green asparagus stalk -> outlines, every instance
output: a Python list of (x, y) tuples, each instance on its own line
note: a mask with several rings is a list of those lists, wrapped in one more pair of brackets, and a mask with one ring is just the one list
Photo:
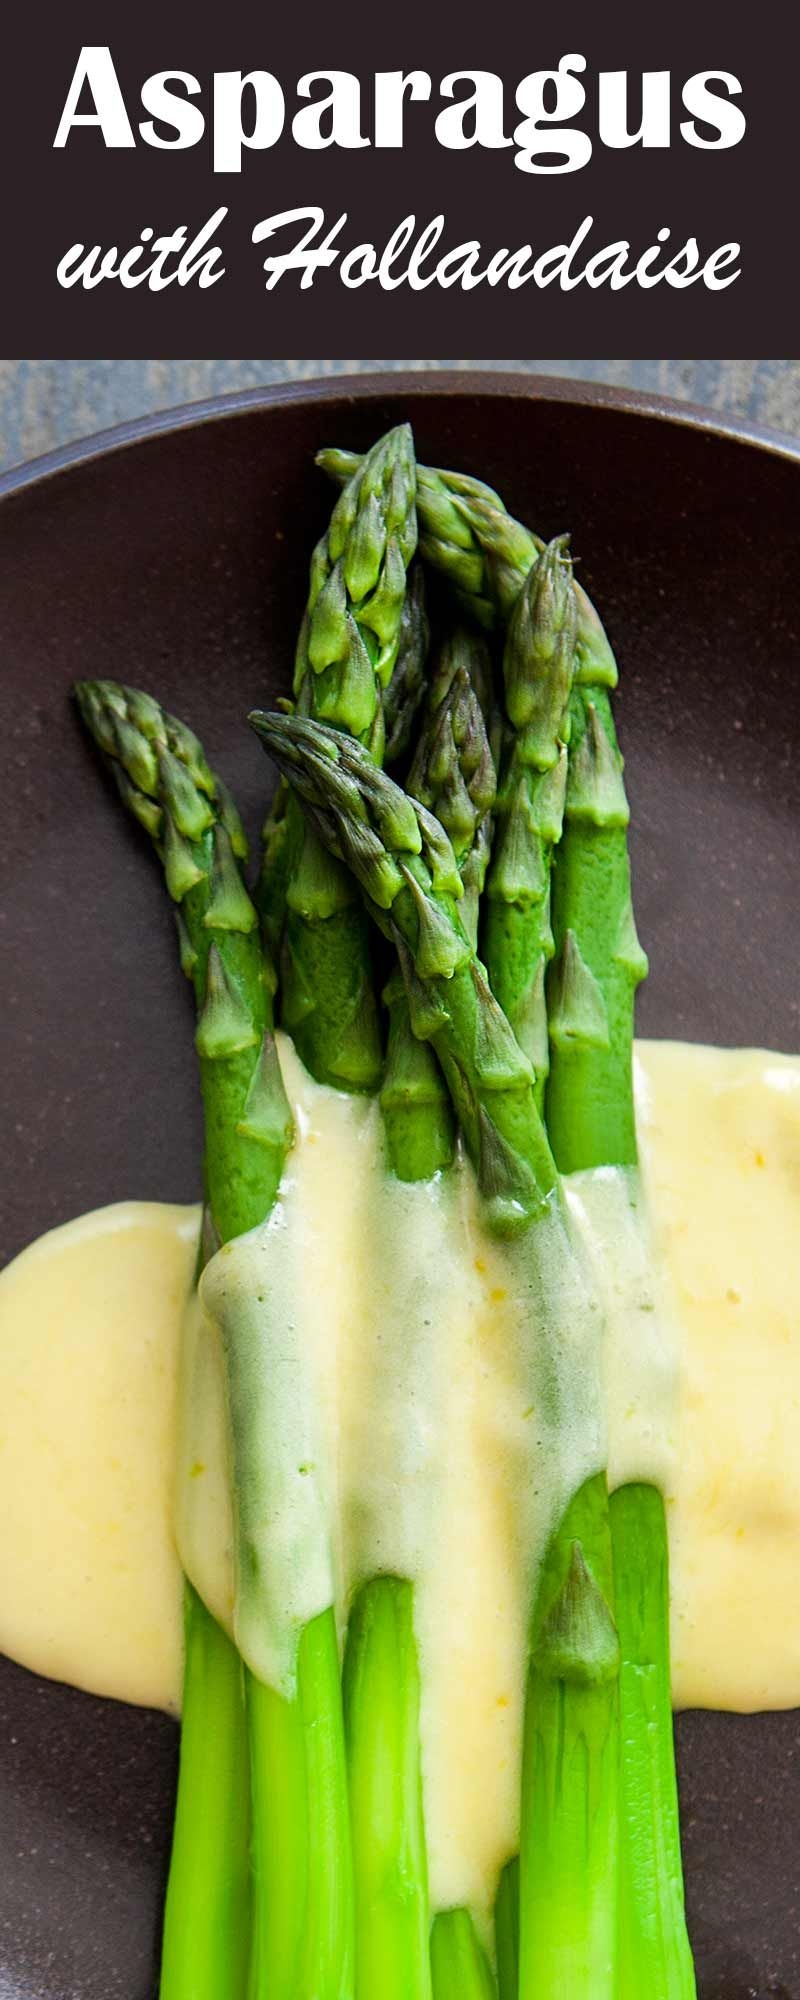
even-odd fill
[(542, 1112), (549, 1061), (545, 973), (554, 948), (550, 923), (550, 878), (553, 849), (560, 838), (565, 790), (569, 703), (575, 666), (576, 603), (565, 537), (551, 543), (531, 568), (512, 611), (506, 639), (503, 665), (508, 723), (497, 810), (498, 828), (488, 882), (483, 945), (490, 983), (535, 1071), (537, 1105)]
[(673, 1743), (669, 1646), (669, 1597), (668, 1552), (663, 1497), (654, 1486), (636, 1483), (624, 1486), (611, 1493), (610, 1505), (618, 1623), (622, 1653), (621, 1684), (623, 1799), (621, 1866), (619, 2000), (633, 2000), (644, 1991), (664, 1996), (664, 2000), (694, 2000), (697, 1986), (685, 1918), (678, 1796)]
[[(540, 537), (510, 516), (500, 496), (491, 487), (467, 475), (417, 465), (417, 499), (420, 555), (429, 567), (442, 575), (464, 614), (489, 631), (507, 623), (526, 577), (546, 545)], [(597, 685), (616, 686), (616, 663), (599, 615), (580, 583), (574, 582), (577, 615), (576, 658), (578, 679), (585, 675)], [(317, 455), (317, 463), (338, 483), (352, 478), (362, 461), (353, 453), (327, 448)]]
[[(297, 650), (293, 693), (300, 713), (326, 717), (336, 728), (370, 742), (376, 756), (403, 754), (423, 688), (428, 631), (422, 574), (417, 565), (407, 588), (406, 572), (416, 547), (415, 465), (411, 432), (403, 426), (379, 442), (344, 489), (312, 560), (309, 598)], [(396, 1579), (369, 1582), (353, 1610), (344, 1674), (355, 1886), (356, 1992), (365, 1999), (390, 1979), (400, 1994), (428, 2000), (427, 1883), (419, 1776), (414, 1777), (415, 1691), (410, 1594)], [(283, 1017), (309, 1070), (319, 1080), (350, 1090), (376, 1088), (382, 1067), (367, 921), (350, 877), (330, 857), (282, 785), (265, 831), (261, 902), (266, 934), (281, 949)], [(426, 1118), (418, 1122), (413, 1167), (436, 1171), (453, 1149), (447, 1098), (428, 1051), (410, 1045), (399, 1010), (391, 1007), (390, 1058), (382, 1092), (388, 1144), (405, 1150), (405, 1172), (412, 1165), (408, 1104), (426, 1105)], [(398, 1756), (397, 1783), (378, 1748), (382, 1740)], [(396, 1643), (405, 1669), (395, 1682), (388, 1653)]]
[[(293, 1133), (272, 1031), (274, 977), (259, 940), (257, 915), (242, 878), (247, 846), (237, 812), (192, 733), (146, 695), (110, 682), (83, 682), (76, 691), (81, 713), (115, 778), (121, 797), (155, 844), (177, 912), (182, 967), (193, 983), (198, 1011), (196, 1040), (205, 1118), (206, 1241), (212, 1248), (262, 1223), (273, 1205)], [(332, 1611), (314, 1622), (301, 1639), (295, 1701), (286, 1700), (246, 1672), (255, 1888), (251, 1995), (259, 2000), (345, 2000), (351, 1989), (352, 1924), (349, 1903), (349, 1844), (338, 1657)], [(187, 1620), (186, 1698), (174, 1842), (166, 1907), (161, 1991), (164, 2000), (241, 2000), (249, 1942), (245, 1917), (248, 1872), (245, 1716), (240, 1661), (226, 1637), (189, 1592)], [(233, 1444), (250, 1420), (232, 1399)]]
[[(320, 836), (359, 880), (369, 909), (399, 950), (414, 1032), (431, 1043), (441, 1062), (477, 1177), (489, 1226), (502, 1235), (527, 1236), (530, 1301), (547, 1322), (555, 1354), (568, 1345), (583, 1268), (570, 1231), (560, 1180), (536, 1103), (532, 1070), (494, 996), (458, 915), (461, 885), (451, 843), (439, 822), (380, 772), (364, 748), (298, 718), (255, 715), (253, 725), (302, 799)], [(519, 1991), (523, 2000), (552, 2000), (568, 1991), (574, 2000), (611, 2000), (616, 1991), (618, 1682), (619, 1648), (612, 1612), (613, 1584), (605, 1476), (588, 1478), (574, 1496), (548, 1547), (533, 1616), (531, 1668), (526, 1709)], [(560, 1277), (555, 1285), (548, 1255), (549, 1232), (538, 1238), (546, 1217), (557, 1226)]]
[[(487, 726), (491, 708), (491, 665), (487, 649), (477, 635), (462, 629), (443, 642), (430, 681), (423, 722), (408, 781), (411, 794), (436, 813), (451, 839), (462, 890), (459, 908), (463, 925), (476, 943), (478, 903), (491, 851), (492, 808), (496, 791), (496, 772)], [(413, 1033), (405, 984), (399, 967), (390, 980), (384, 995), (390, 1011), (389, 1045), (381, 1102), (390, 1168), (400, 1180), (421, 1181), (450, 1165), (453, 1157), (453, 1114), (441, 1067), (431, 1047)]]
[[(425, 693), (426, 681), (425, 669), (430, 637), (424, 575), (421, 563), (414, 561), (408, 570), (406, 591), (400, 615), (397, 659), (388, 685), (382, 690), (383, 722), (385, 737), (384, 760), (388, 768), (404, 757), (411, 743), (415, 718)], [(288, 786), (280, 780), (262, 829), (262, 855), (256, 899), (268, 948), (277, 965), (281, 954), (289, 869), (292, 857), (291, 816), (287, 818)]]
[[(293, 691), (297, 709), (368, 742), (379, 759), (384, 747), (384, 703), (404, 636), (406, 679), (420, 646), (422, 614), (416, 600), (413, 620), (406, 613), (406, 571), (416, 548), (415, 467), (412, 433), (406, 424), (388, 433), (366, 456), (338, 498), (327, 531), (312, 554), (308, 600), (296, 652)], [(375, 1090), (383, 1061), (365, 915), (349, 878), (324, 852), (298, 810), (281, 789), (265, 828), (264, 859), (257, 897), (267, 940), (280, 947), (282, 1018), (307, 1068), (318, 1080), (346, 1090)]]
[(550, 1542), (534, 1614), (532, 1656), (527, 1689), (523, 1756), (520, 1876), (519, 2000), (564, 1993), (617, 2000), (619, 1693), (620, 1647), (613, 1616), (613, 1573), (606, 1478), (604, 1472), (581, 1486)]
[[(418, 566), (406, 587), (406, 570), (416, 546), (415, 469), (411, 433), (405, 426), (378, 443), (343, 493), (311, 564), (311, 590), (297, 651), (294, 691), (299, 712), (326, 716), (337, 728), (369, 741), (376, 754), (402, 755), (424, 686), (428, 631), (422, 574)], [(366, 1585), (352, 1611), (344, 1675), (355, 1893), (355, 1991), (366, 2000), (378, 1989), (425, 2000), (429, 1990), (427, 1880), (419, 1771), (415, 1766), (417, 1690), (410, 1590), (401, 1580), (379, 1577)], [(266, 881), (273, 889), (263, 900), (268, 935), (282, 938), (284, 1018), (312, 1075), (347, 1089), (371, 1089), (378, 1084), (381, 1060), (368, 930), (360, 900), (347, 873), (334, 863), (284, 790), (268, 824), (265, 846)], [(405, 1171), (411, 1168), (408, 1103), (427, 1106), (425, 1119), (418, 1122), (414, 1167), (436, 1171), (453, 1149), (447, 1098), (428, 1051), (412, 1046), (393, 1007), (389, 1066), (383, 1084), (388, 1142), (405, 1149)]]
[[(488, 649), (477, 634), (460, 628), (444, 641), (431, 677), (422, 727), (408, 778), (409, 793), (434, 814), (450, 838), (463, 889), (458, 914), (473, 945), (477, 944), (478, 910), (491, 850), (493, 809), (496, 793), (496, 771), (488, 730), (492, 709), (492, 674)], [(496, 1988), (469, 1909), (441, 1912), (434, 1920), (431, 1942), (433, 2000), (490, 2000)], [(443, 1076), (433, 1049), (413, 1035), (404, 988), (402, 1000), (410, 1043), (435, 1066), (440, 1084)]]
[(245, 1992), (250, 1952), (251, 1897), (249, 1864), (250, 1788), (246, 1715), (242, 1671), (237, 1650), (187, 1582), (184, 1589), (185, 1651), (178, 1782), (163, 1927), (160, 1984), (161, 2000), (237, 2000)]
[(343, 1676), (355, 1883), (357, 2000), (369, 2000), (378, 1993), (386, 2000), (430, 2000), (428, 1883), (419, 1738), (420, 1682), (414, 1626), (413, 1585), (406, 1579), (385, 1573), (369, 1580), (359, 1591), (350, 1614)]
[[(297, 649), (294, 694), (300, 712), (324, 715), (337, 727), (368, 739), (378, 754), (403, 755), (423, 690), (428, 634), (422, 571), (413, 565), (407, 589), (406, 572), (416, 541), (413, 443), (407, 426), (382, 439), (347, 486), (312, 560), (309, 598)], [(427, 1882), (418, 1774), (414, 1770), (415, 1657), (408, 1589), (394, 1579), (377, 1579), (363, 1590), (351, 1616), (344, 1675), (356, 1913), (356, 1992), (368, 1996), (387, 1976), (399, 1982), (397, 1990), (425, 2000), (427, 1969)], [(266, 827), (258, 898), (267, 941), (281, 954), (284, 1019), (311, 1074), (348, 1090), (375, 1088), (380, 1078), (381, 1053), (367, 925), (349, 876), (330, 861), (281, 781)], [(433, 1172), (452, 1154), (452, 1129), (446, 1097), (428, 1052), (412, 1047), (397, 1009), (392, 1006), (388, 1063), (382, 1099), (387, 1136), (410, 1164), (409, 1103), (426, 1104), (427, 1116), (417, 1131), (415, 1166)]]
[[(562, 588), (545, 646), (559, 634), (549, 675), (531, 673), (538, 647), (529, 648), (530, 608), (539, 606), (535, 574), (540, 564), (551, 562), (540, 539), (510, 517), (498, 495), (480, 482), (461, 476), (418, 468), (420, 550), (424, 559), (447, 579), (459, 602), (482, 626), (509, 625), (506, 647), (507, 708), (514, 732), (504, 760), (498, 806), (499, 832), (488, 894), (484, 944), (491, 983), (535, 1069), (537, 1106), (542, 1111), (549, 1058), (544, 978), (553, 947), (549, 915), (549, 875), (553, 849), (560, 836), (566, 771), (564, 746), (569, 730), (569, 649), (572, 644), (572, 673), (609, 686), (616, 684), (616, 665), (602, 625), (589, 597), (574, 580), (572, 618)], [(500, 1977), (511, 1983), (509, 1920), (519, 1896), (506, 1888), (497, 1910), (498, 1947), (504, 1937), (507, 1949), (499, 1952)], [(527, 702), (534, 687), (550, 724), (550, 730), (528, 730)], [(607, 1927), (609, 1904), (600, 1896), (600, 1908)], [(606, 1834), (613, 1845), (613, 1827)]]
[(81, 714), (117, 784), (122, 800), (152, 839), (163, 868), (167, 888), (176, 908), (182, 968), (192, 981), (198, 1010), (196, 1040), (206, 1128), (205, 1180), (207, 1205), (218, 1240), (222, 1242), (262, 1221), (272, 1206), (292, 1135), (275, 1049), (272, 1013), (274, 975), (261, 950), (256, 913), (241, 874), (247, 845), (237, 812), (192, 733), (145, 694), (109, 681), (86, 681), (75, 687)]
[[(625, 826), (627, 818), (608, 691), (617, 684), (616, 664), (598, 615), (585, 593), (576, 585), (576, 676), (566, 734), (573, 732), (567, 838), (561, 845), (558, 904), (567, 913), (561, 926), (559, 964), (552, 970), (549, 1006), (556, 1078), (547, 1095), (547, 1114), (560, 1169), (599, 1164), (631, 1164), (636, 1156), (630, 1075), (633, 995), (644, 966), (631, 916)], [(666, 1536), (650, 1494), (641, 1496), (641, 1528), (634, 1504), (612, 1498), (617, 1576), (623, 1580), (620, 1614), (625, 1661), (622, 1679), (624, 1754), (624, 1870), (636, 1876), (635, 1893), (625, 1894), (621, 1976), (626, 1994), (645, 1990), (672, 1957), (677, 1967), (669, 1993), (693, 1992), (693, 1978), (684, 1922), (670, 1716), (662, 1691), (669, 1686), (666, 1615), (662, 1613), (658, 1648), (652, 1645), (659, 1621), (659, 1578), (666, 1573)], [(508, 517), (498, 496), (474, 481), (450, 474), (432, 475), (419, 468), (421, 554), (448, 577), (462, 601), (483, 624), (508, 619), (539, 542)], [(647, 1575), (651, 1589), (648, 1616), (636, 1626), (625, 1581), (626, 1559), (632, 1576)], [(571, 822), (589, 826), (598, 811), (607, 828), (584, 847), (582, 869)], [(636, 1772), (651, 1770), (649, 1797), (636, 1790)], [(659, 1750), (653, 1758), (645, 1755), (657, 1713)], [(581, 787), (588, 781), (597, 805), (581, 806)], [(634, 1649), (646, 1629), (654, 1659)], [(642, 1956), (643, 1937), (651, 1939), (649, 1959)], [(495, 953), (491, 971), (499, 985), (501, 978)], [(649, 1708), (641, 1699), (644, 1686), (650, 1686)], [(485, 559), (482, 571), (473, 566), (476, 553)], [(577, 1010), (583, 1032), (575, 1035)]]
[[(557, 955), (551, 968), (549, 992), (551, 1067), (546, 1102), (548, 1129), (562, 1171), (601, 1166), (635, 1167), (637, 1157), (632, 1068), (635, 990), (648, 968), (636, 935), (631, 899), (627, 833), (629, 813), (608, 690), (588, 683), (574, 689), (564, 830), (554, 870), (553, 925)], [(610, 1502), (618, 1625), (621, 1645), (622, 1819), (619, 1994), (624, 2000), (651, 1993), (661, 2000), (693, 2000), (695, 1984), (684, 1912), (677, 1791), (673, 1747), (669, 1657), (668, 1549), (663, 1498), (652, 1486), (632, 1485), (612, 1494)]]
[[(169, 890), (177, 905), (182, 966), (194, 982), (199, 1014), (198, 1045), (207, 1127), (205, 1175), (212, 1237), (220, 1240), (261, 1220), (273, 1201), (280, 1169), (273, 1140), (262, 1143), (237, 1133), (258, 1058), (271, 1062), (271, 996), (240, 871), (245, 842), (238, 818), (217, 785), (194, 738), (145, 695), (110, 683), (88, 683), (75, 689), (82, 716), (115, 777), (122, 799), (157, 845)], [(184, 1994), (235, 1996), (242, 1990), (249, 1953), (247, 1737), (241, 1670), (237, 1652), (191, 1589), (187, 1588), (184, 1699), (179, 1782), (164, 1924), (161, 1989), (164, 2000), (181, 2000)], [(243, 1046), (222, 1054), (226, 1005), (246, 1023), (231, 1039)], [(205, 1047), (215, 1016), (223, 1038)]]
[(454, 1124), (449, 1095), (437, 1059), (427, 1045), (418, 1041), (411, 1028), (402, 973), (395, 969), (383, 990), (389, 1021), (386, 1062), (380, 1100), (387, 1159), (391, 1171), (400, 1181), (423, 1182), (449, 1167), (454, 1156)]
[[(356, 1894), (357, 1994), (368, 2000), (379, 1991), (384, 2000), (430, 2000), (431, 1988), (428, 1893), (419, 1738), (420, 1685), (414, 1628), (414, 1592), (409, 1580), (384, 1574), (367, 1582), (358, 1594), (349, 1622), (344, 1681)], [(433, 785), (441, 791), (443, 811), (458, 839), (461, 865), (466, 868), (494, 796), (494, 774), (481, 710), (472, 682), (479, 681), (484, 702), (488, 693), (488, 658), (482, 644), (464, 635), (443, 647), (430, 687), (414, 764), (419, 786)], [(446, 1086), (435, 1054), (412, 1034), (403, 979), (395, 972), (386, 991), (390, 1021), (389, 1048), (381, 1101), (390, 1170), (403, 1181), (425, 1181), (449, 1167), (453, 1156), (453, 1120)]]
[(552, 1067), (546, 1099), (548, 1127), (563, 1171), (606, 1165), (633, 1166), (637, 1158), (632, 1079), (634, 994), (648, 967), (636, 934), (631, 902), (627, 834), (629, 812), (610, 702), (605, 689), (580, 686), (573, 693), (564, 834), (557, 852), (554, 872), (552, 914), (556, 954), (550, 971), (548, 999)]
[[(596, 610), (576, 585), (575, 687), (564, 736), (572, 735), (567, 838), (558, 851), (560, 878), (556, 899), (565, 920), (554, 920), (560, 955), (549, 982), (550, 1043), (557, 1076), (547, 1094), (547, 1116), (560, 1169), (634, 1162), (636, 1149), (629, 1064), (635, 987), (645, 968), (631, 916), (625, 825), (627, 818), (608, 691), (616, 685), (617, 666)], [(636, 1880), (625, 1893), (621, 1975), (625, 1994), (657, 1989), (670, 1958), (676, 1967), (668, 1993), (693, 1993), (693, 1977), (685, 1931), (669, 1709), (662, 1692), (668, 1686), (667, 1617), (662, 1611), (659, 1647), (652, 1646), (659, 1624), (659, 1578), (666, 1573), (666, 1534), (651, 1495), (642, 1494), (640, 1518), (633, 1503), (612, 1498), (622, 1642), (624, 1877)], [(537, 540), (509, 519), (497, 495), (458, 475), (440, 475), (436, 484), (437, 518), (422, 522), (420, 546), (425, 558), (449, 576), (461, 598), (484, 623), (509, 617)], [(637, 1625), (630, 1610), (635, 1576), (649, 1579), (649, 1615)], [(479, 581), (464, 563), (464, 526), (486, 562)], [(571, 821), (588, 826), (595, 820), (596, 837), (578, 853)], [(489, 953), (492, 981), (502, 987), (503, 950)], [(646, 1629), (655, 1658), (634, 1649)], [(637, 1784), (637, 1772), (651, 1769), (647, 1798)], [(648, 1758), (657, 1716), (658, 1751)], [(420, 492), (427, 494), (427, 471), (419, 469)], [(580, 800), (588, 783), (589, 804)]]

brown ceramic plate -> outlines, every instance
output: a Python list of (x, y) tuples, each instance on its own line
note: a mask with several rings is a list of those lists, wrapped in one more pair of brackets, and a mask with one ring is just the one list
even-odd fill
[[(76, 1212), (129, 1195), (184, 1200), (197, 1196), (200, 1139), (188, 997), (176, 968), (172, 923), (144, 841), (111, 800), (67, 700), (75, 676), (102, 673), (149, 686), (196, 727), (255, 827), (264, 802), (265, 762), (242, 717), (286, 690), (310, 547), (331, 499), (312, 456), (327, 441), (363, 446), (388, 424), (411, 417), (422, 459), (476, 469), (547, 535), (570, 526), (583, 577), (602, 607), (624, 669), (618, 710), (632, 801), (637, 918), (652, 961), (638, 1016), (642, 1033), (798, 1049), (797, 901), (800, 740), (800, 451), (787, 440), (728, 430), (697, 413), (575, 385), (478, 375), (364, 379), (233, 398), (125, 429), (0, 481), (0, 729), (5, 1077), (3, 1256)], [(86, 1697), (0, 1661), (0, 1996), (18, 2000), (146, 2000), (155, 1992), (158, 1930), (175, 1772), (176, 1729), (163, 1717)], [(689, 1912), (703, 2000), (800, 1996), (800, 1723), (796, 1715), (684, 1715), (678, 1725)]]

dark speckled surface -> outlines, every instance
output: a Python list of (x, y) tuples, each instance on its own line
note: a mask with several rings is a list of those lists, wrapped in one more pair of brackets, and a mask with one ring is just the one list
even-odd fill
[[(171, 924), (147, 852), (101, 782), (65, 698), (76, 673), (110, 673), (149, 684), (197, 728), (255, 824), (263, 803), (264, 759), (241, 725), (244, 710), (286, 688), (307, 554), (327, 499), (310, 457), (323, 441), (364, 442), (386, 422), (411, 413), (421, 456), (475, 466), (547, 534), (570, 525), (583, 576), (601, 602), (624, 667), (619, 712), (634, 814), (636, 907), (653, 966), (639, 1016), (645, 1033), (796, 1048), (800, 576), (797, 540), (800, 469), (796, 459), (655, 415), (528, 383), (451, 384), (444, 378), (365, 385), (328, 384), (324, 396), (283, 400), (148, 440), (9, 494), (0, 507), (0, 757), (4, 822), (0, 1015), (6, 1029), (5, 1184), (0, 1241), (7, 1256), (38, 1231), (95, 1203), (133, 1194), (188, 1199), (197, 1192), (199, 1139), (188, 999), (175, 966)], [(154, 1989), (157, 1925), (174, 1771), (175, 1730), (166, 1720), (46, 1685), (5, 1662), (0, 1668), (0, 2000), (148, 2000)], [(703, 2000), (800, 2000), (800, 1731), (798, 1717), (685, 1716), (678, 1725), (689, 1901)]]

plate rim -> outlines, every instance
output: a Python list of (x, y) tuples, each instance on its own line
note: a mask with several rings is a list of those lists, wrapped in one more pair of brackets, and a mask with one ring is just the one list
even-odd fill
[(565, 376), (545, 376), (527, 372), (469, 369), (435, 371), (406, 369), (397, 371), (371, 371), (264, 384), (189, 401), (135, 417), (71, 441), (0, 473), (0, 502), (42, 487), (64, 472), (81, 469), (134, 446), (260, 410), (346, 401), (368, 403), (399, 395), (421, 402), (428, 396), (517, 400), (614, 412), (740, 444), (800, 465), (800, 436), (662, 394), (592, 382)]

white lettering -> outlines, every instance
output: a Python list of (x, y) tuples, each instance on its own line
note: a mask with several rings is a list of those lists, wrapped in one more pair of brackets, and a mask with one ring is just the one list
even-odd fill
[[(562, 58), (557, 71), (539, 71), (526, 76), (517, 88), (516, 101), (518, 109), (526, 115), (514, 131), (514, 142), (518, 149), (514, 157), (514, 165), (526, 173), (563, 173), (575, 171), (587, 164), (592, 155), (592, 142), (587, 134), (575, 128), (553, 127), (557, 121), (577, 116), (585, 104), (585, 88), (574, 73), (586, 70), (586, 58), (579, 54), (571, 54)], [(545, 105), (545, 92), (548, 85), (550, 97), (555, 91), (555, 102), (549, 110)]]
[[(440, 144), (451, 150), (465, 150), (477, 144), (487, 149), (503, 149), (513, 143), (504, 133), (504, 95), (502, 79), (492, 71), (454, 71), (444, 78), (440, 86), (440, 95), (457, 100), (438, 114), (435, 123), (436, 136)], [(463, 83), (473, 87), (464, 97), (456, 97), (456, 86)]]
[[(116, 244), (104, 251), (98, 244), (88, 250), (84, 244), (74, 244), (60, 260), (56, 273), (58, 282), (65, 290), (79, 284), (84, 290), (92, 290), (105, 279), (118, 279), (126, 290), (145, 283), (152, 292), (162, 291), (175, 282), (182, 288), (196, 280), (200, 289), (209, 289), (226, 275), (219, 246), (210, 242), (227, 215), (228, 209), (220, 206), (189, 242), (187, 226), (182, 224), (168, 235), (156, 237), (150, 226), (141, 231), (139, 242), (121, 255)], [(149, 249), (150, 261), (144, 269), (136, 269), (145, 253)], [(177, 259), (173, 269), (166, 269), (171, 259)]]
[(375, 127), (374, 140), (376, 148), (402, 148), (404, 141), (404, 102), (407, 95), (414, 101), (428, 101), (431, 95), (431, 78), (428, 73), (418, 70), (407, 73), (397, 70), (375, 73)]
[[(57, 148), (64, 148), (73, 127), (100, 127), (106, 147), (121, 148), (135, 147), (135, 140), (109, 47), (83, 47), (74, 72), (53, 145)], [(78, 112), (78, 106), (84, 87), (88, 87), (94, 108), (87, 112)]]
[(254, 227), (251, 240), (256, 244), (269, 240), (281, 229), (297, 222), (308, 221), (308, 227), (300, 242), (292, 246), (287, 252), (264, 259), (263, 269), (268, 273), (266, 289), (271, 292), (287, 272), (293, 270), (302, 270), (301, 289), (310, 289), (319, 268), (331, 267), (340, 253), (332, 247), (347, 222), (347, 211), (341, 214), (320, 246), (312, 251), (309, 247), (326, 224), (325, 211), (315, 205), (287, 210), (267, 218)]
[[(157, 149), (174, 150), (190, 148), (202, 138), (205, 127), (204, 116), (199, 107), (188, 102), (188, 98), (199, 95), (200, 86), (196, 77), (185, 71), (163, 71), (146, 79), (141, 94), (143, 108), (151, 114), (150, 119), (140, 123), (139, 130), (146, 143)], [(175, 135), (172, 139), (159, 136), (155, 121), (170, 127)], [(186, 93), (170, 90), (168, 86), (177, 83), (182, 85)]]
[[(741, 95), (741, 85), (736, 76), (728, 72), (701, 71), (687, 80), (682, 93), (684, 108), (694, 115), (680, 125), (681, 134), (688, 144), (700, 149), (711, 150), (727, 149), (739, 143), (746, 129), (746, 120), (740, 108), (730, 102), (730, 97)], [(698, 131), (694, 119), (699, 119), (712, 128), (718, 136), (706, 139)], [(722, 86), (727, 96), (711, 90), (709, 86), (714, 83)]]
[(646, 148), (670, 147), (670, 75), (668, 71), (647, 72), (642, 75), (642, 116), (638, 131), (630, 132), (628, 121), (628, 73), (623, 71), (601, 73), (599, 80), (599, 135), (603, 144), (612, 149), (623, 149), (639, 144)]
[[(348, 149), (358, 149), (369, 145), (369, 140), (362, 136), (360, 128), (360, 85), (357, 77), (350, 72), (336, 70), (309, 72), (300, 79), (297, 86), (298, 95), (312, 100), (311, 104), (295, 113), (291, 130), (296, 143), (307, 149), (320, 150), (335, 145)], [(313, 85), (326, 82), (330, 87), (326, 95), (313, 98)], [(323, 121), (329, 112), (330, 116), (327, 129), (323, 130)]]
[[(217, 72), (214, 78), (214, 138), (213, 163), (215, 172), (241, 173), (243, 149), (264, 151), (276, 144), (283, 130), (285, 111), (283, 91), (275, 76), (260, 69), (243, 75), (241, 71)], [(244, 123), (245, 93), (252, 97), (254, 114), (251, 129), (246, 131)]]

